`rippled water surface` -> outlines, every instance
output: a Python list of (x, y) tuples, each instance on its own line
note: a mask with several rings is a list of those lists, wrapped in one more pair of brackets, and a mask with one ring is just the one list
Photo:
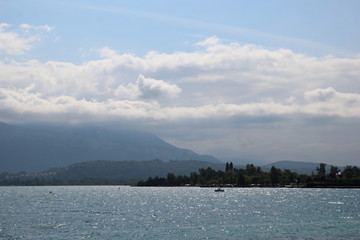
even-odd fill
[(0, 187), (0, 239), (360, 239), (360, 189), (284, 189), (262, 188), (238, 188), (228, 189), (224, 192), (216, 192), (210, 188), (148, 188), (105, 186), (60, 186), (56, 187)]

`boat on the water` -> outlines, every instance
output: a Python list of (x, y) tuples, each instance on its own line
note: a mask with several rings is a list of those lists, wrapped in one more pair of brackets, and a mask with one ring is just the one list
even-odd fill
[(218, 188), (214, 190), (216, 191), (214, 192), (224, 192), (225, 190), (220, 188)]

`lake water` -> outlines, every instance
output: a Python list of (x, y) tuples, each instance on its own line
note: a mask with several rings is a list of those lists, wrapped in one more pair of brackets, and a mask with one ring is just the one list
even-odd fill
[(196, 188), (190, 187), (168, 188), (101, 186), (44, 186), (40, 187), (0, 187), (0, 239), (360, 239), (360, 189), (286, 189), (264, 188), (236, 188), (228, 189), (224, 192), (216, 192), (210, 188)]

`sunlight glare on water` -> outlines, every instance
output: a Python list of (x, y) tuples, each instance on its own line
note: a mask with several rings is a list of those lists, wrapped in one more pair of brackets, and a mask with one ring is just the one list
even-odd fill
[(178, 187), (174, 188), (164, 188), (113, 186), (63, 186), (49, 187), (1, 187), (1, 211), (0, 239), (305, 239), (357, 239), (360, 234), (360, 191), (356, 189), (285, 189), (263, 188), (232, 188), (220, 193), (211, 188)]

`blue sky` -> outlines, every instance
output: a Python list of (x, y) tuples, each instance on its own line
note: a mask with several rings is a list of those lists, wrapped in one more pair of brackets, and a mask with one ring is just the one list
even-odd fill
[[(41, 57), (53, 60), (55, 58), (82, 61), (77, 54), (73, 53), (82, 49), (93, 49), (108, 46), (121, 52), (129, 52), (140, 55), (144, 54), (155, 49), (162, 52), (170, 52), (189, 49), (191, 43), (199, 41), (206, 37), (217, 36), (244, 44), (248, 43), (255, 44), (271, 48), (290, 48), (297, 52), (319, 56), (328, 54), (342, 56), (351, 56), (360, 52), (360, 30), (356, 26), (360, 24), (358, 13), (360, 6), (359, 1), (184, 1), (107, 1), (103, 2), (95, 1), (2, 1), (2, 7), (1, 18), (2, 22), (9, 22), (15, 26), (24, 23), (32, 25), (40, 25), (47, 24), (55, 27), (53, 34), (60, 38), (57, 43), (48, 46), (49, 54)], [(43, 55), (34, 50), (34, 54)]]
[(359, 164), (360, 78), (360, 1), (120, 1), (15, 1), (0, 1), (0, 121), (15, 123), (89, 124), (138, 129), (152, 132), (178, 146), (191, 149), (204, 154), (212, 154), (220, 159), (242, 161), (249, 160), (269, 162), (284, 159), (302, 161), (326, 162), (340, 165)]

